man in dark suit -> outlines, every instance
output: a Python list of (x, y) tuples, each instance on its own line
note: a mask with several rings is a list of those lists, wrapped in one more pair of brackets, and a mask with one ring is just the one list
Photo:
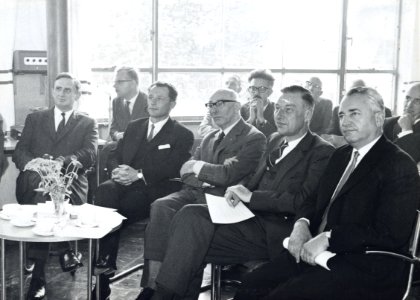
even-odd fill
[(314, 98), (315, 102), (314, 111), (312, 119), (310, 125), (310, 130), (315, 133), (319, 135), (324, 134), (328, 132), (328, 128), (331, 120), (332, 114), (332, 104), (331, 100), (320, 97), (323, 93), (322, 86), (322, 81), (317, 77), (311, 77), (306, 83), (306, 87), (311, 93)]
[(256, 167), (265, 147), (265, 136), (254, 127), (243, 120), (240, 116), (240, 106), (237, 93), (228, 89), (219, 89), (210, 98), (209, 103), (206, 104), (214, 121), (221, 130), (214, 130), (205, 137), (196, 151), (192, 160), (186, 162), (181, 169), (181, 177), (185, 185), (182, 190), (155, 201), (151, 206), (150, 221), (146, 229), (145, 240), (145, 269), (143, 273), (141, 285), (146, 287), (138, 297), (144, 297), (153, 292), (155, 285), (155, 278), (166, 251), (166, 246), (169, 235), (170, 224), (177, 211), (187, 204), (196, 203), (205, 204), (204, 192), (220, 196), (224, 194), (227, 187), (246, 179)]
[[(177, 122), (169, 117), (170, 112), (176, 105), (177, 91), (170, 83), (156, 82), (149, 87), (148, 106), (150, 117), (132, 121), (128, 126), (123, 138), (119, 141), (116, 149), (110, 152), (107, 166), (112, 173), (112, 178), (99, 186), (96, 196), (96, 205), (114, 208), (128, 219), (125, 224), (147, 218), (150, 211), (150, 204), (156, 199), (167, 195), (181, 189), (181, 183), (172, 179), (180, 177), (180, 170), (183, 163), (189, 159), (194, 138), (192, 132)], [(96, 264), (96, 271), (104, 271), (109, 268), (116, 269), (116, 261), (118, 249), (120, 231), (118, 230), (101, 239), (100, 254)], [(105, 281), (110, 277), (105, 274), (101, 283), (103, 297), (108, 296), (110, 291)]]
[[(13, 155), (13, 160), (20, 172), (16, 182), (16, 199), (21, 204), (34, 204), (46, 201), (43, 195), (33, 190), (39, 186), (40, 178), (35, 171), (24, 171), (26, 164), (36, 158), (42, 157), (46, 154), (57, 160), (62, 161), (64, 168), (74, 156), (82, 165), (85, 170), (95, 164), (98, 134), (96, 124), (94, 120), (74, 110), (73, 105), (79, 98), (81, 94), (81, 83), (68, 73), (59, 73), (56, 78), (52, 93), (54, 99), (55, 107), (47, 110), (33, 113), (27, 116), (22, 134)], [(49, 254), (49, 243), (29, 243), (27, 257), (35, 261), (35, 265), (28, 294), (26, 299), (42, 299), (45, 294), (45, 277), (44, 266)], [(71, 203), (77, 205), (83, 204), (87, 200), (88, 182), (83, 170), (73, 182), (70, 197)]]
[(248, 81), (249, 85), (248, 90), (250, 101), (241, 107), (241, 116), (246, 122), (253, 125), (267, 137), (272, 133), (276, 131), (276, 126), (274, 120), (274, 103), (267, 98), (272, 94), (275, 79), (270, 70), (264, 69), (256, 69), (251, 72), (248, 77)]
[(253, 176), (245, 186), (241, 184), (228, 187), (225, 197), (229, 204), (236, 206), (239, 201), (245, 202), (257, 217), (239, 223), (224, 225), (213, 224), (206, 205), (188, 205), (178, 212), (171, 225), (170, 237), (165, 257), (156, 280), (158, 287), (157, 296), (163, 288), (184, 298), (193, 298), (198, 296), (202, 272), (203, 262), (215, 262), (224, 264), (243, 263), (252, 260), (273, 260), (277, 255), (283, 239), (290, 234), (293, 224), (293, 217), (304, 200), (315, 192), (320, 177), (334, 148), (329, 144), (309, 131), (309, 124), (312, 114), (314, 101), (309, 91), (299, 86), (291, 86), (283, 89), (282, 94), (276, 104), (274, 116), (278, 130), (270, 136), (267, 149), (260, 161)]
[(416, 83), (409, 88), (406, 95), (406, 99), (404, 107), (404, 115), (399, 117), (386, 118), (384, 126), (384, 133), (387, 138), (392, 141), (411, 156), (418, 164), (420, 161), (420, 83)]
[[(403, 261), (390, 257), (364, 253), (369, 249), (385, 249), (390, 251), (407, 252), (419, 202), (420, 183), (417, 169), (412, 159), (382, 135), (382, 128), (385, 114), (383, 101), (381, 97), (374, 89), (362, 87), (350, 90), (340, 104), (340, 124), (342, 133), (349, 144), (336, 150), (332, 156), (320, 181), (319, 187), (315, 198), (308, 197), (298, 212), (288, 246), (288, 251), (284, 250), (275, 263), (270, 263), (265, 265), (246, 276), (235, 299), (401, 299), (407, 276), (407, 266)], [(326, 262), (329, 270), (315, 264), (315, 258), (326, 249), (336, 254)]]

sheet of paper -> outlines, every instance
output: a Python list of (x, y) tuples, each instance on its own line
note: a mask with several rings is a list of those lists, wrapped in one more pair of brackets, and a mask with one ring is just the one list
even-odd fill
[(224, 197), (216, 196), (209, 194), (205, 194), (208, 207), (212, 221), (216, 224), (228, 224), (237, 223), (248, 219), (254, 217), (254, 215), (241, 201), (234, 207), (230, 206), (227, 202)]
[[(328, 260), (336, 255), (337, 254), (329, 251), (325, 251), (316, 256), (315, 259), (315, 263), (319, 265), (328, 270), (330, 270), (327, 265)], [(288, 249), (289, 237), (288, 237), (284, 239), (283, 244), (284, 248)]]

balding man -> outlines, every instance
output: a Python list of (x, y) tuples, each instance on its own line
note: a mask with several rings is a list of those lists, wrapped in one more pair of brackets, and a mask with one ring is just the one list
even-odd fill
[[(333, 154), (320, 181), (315, 199), (307, 198), (298, 214), (288, 245), (288, 251), (284, 251), (276, 262), (265, 265), (245, 277), (235, 299), (349, 299), (402, 299), (407, 272), (407, 265), (401, 260), (386, 256), (365, 254), (366, 249), (382, 249), (405, 253), (408, 249), (418, 206), (420, 183), (416, 166), (410, 157), (382, 135), (382, 128), (385, 116), (384, 105), (381, 97), (373, 88), (359, 87), (350, 90), (341, 102), (339, 111), (341, 131), (348, 144), (336, 150)], [(329, 270), (315, 264), (315, 257), (326, 250), (336, 254), (326, 262)]]
[(315, 101), (314, 113), (310, 125), (310, 130), (315, 133), (319, 135), (327, 133), (330, 123), (332, 116), (332, 104), (331, 100), (325, 99), (320, 96), (323, 94), (322, 85), (322, 81), (317, 77), (311, 77), (306, 83), (306, 87), (311, 93)]
[(226, 188), (248, 178), (251, 173), (256, 167), (265, 147), (265, 136), (254, 127), (243, 120), (240, 115), (240, 106), (237, 93), (228, 89), (220, 89), (213, 94), (206, 105), (209, 109), (211, 117), (220, 130), (214, 130), (205, 137), (196, 151), (192, 160), (186, 162), (181, 169), (182, 180), (185, 184), (182, 190), (155, 201), (151, 206), (150, 222), (147, 227), (145, 237), (145, 270), (143, 274), (141, 285), (144, 289), (137, 299), (149, 299), (155, 288), (155, 279), (165, 254), (169, 234), (170, 224), (173, 218), (182, 207), (188, 204), (206, 204), (205, 193), (209, 193), (220, 196), (224, 195)]
[(400, 117), (386, 118), (384, 126), (384, 132), (385, 136), (396, 144), (405, 151), (418, 163), (420, 162), (420, 82), (411, 86), (407, 91), (404, 109), (404, 114)]

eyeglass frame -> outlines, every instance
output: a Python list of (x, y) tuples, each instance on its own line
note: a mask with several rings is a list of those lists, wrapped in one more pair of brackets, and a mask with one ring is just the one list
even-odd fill
[(134, 79), (125, 79), (123, 80), (116, 80), (112, 83), (115, 85), (116, 84), (120, 84), (131, 81), (134, 81)]
[(239, 103), (238, 101), (234, 100), (229, 100), (221, 99), (214, 102), (209, 102), (204, 104), (206, 108), (210, 109), (215, 107), (218, 108), (223, 107), (224, 105), (224, 103), (228, 103), (233, 102)]
[(321, 89), (322, 87), (320, 85), (313, 83), (310, 81), (305, 81), (305, 84), (308, 86), (310, 86)]
[(265, 93), (271, 90), (271, 87), (260, 86), (260, 87), (253, 86), (249, 86), (247, 89), (248, 92), (253, 93), (257, 92), (261, 94)]

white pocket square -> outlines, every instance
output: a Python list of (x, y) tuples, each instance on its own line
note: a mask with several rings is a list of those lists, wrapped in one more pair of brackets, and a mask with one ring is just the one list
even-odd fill
[(164, 149), (168, 149), (171, 148), (170, 144), (166, 144), (162, 145), (159, 145), (158, 148), (160, 150)]

